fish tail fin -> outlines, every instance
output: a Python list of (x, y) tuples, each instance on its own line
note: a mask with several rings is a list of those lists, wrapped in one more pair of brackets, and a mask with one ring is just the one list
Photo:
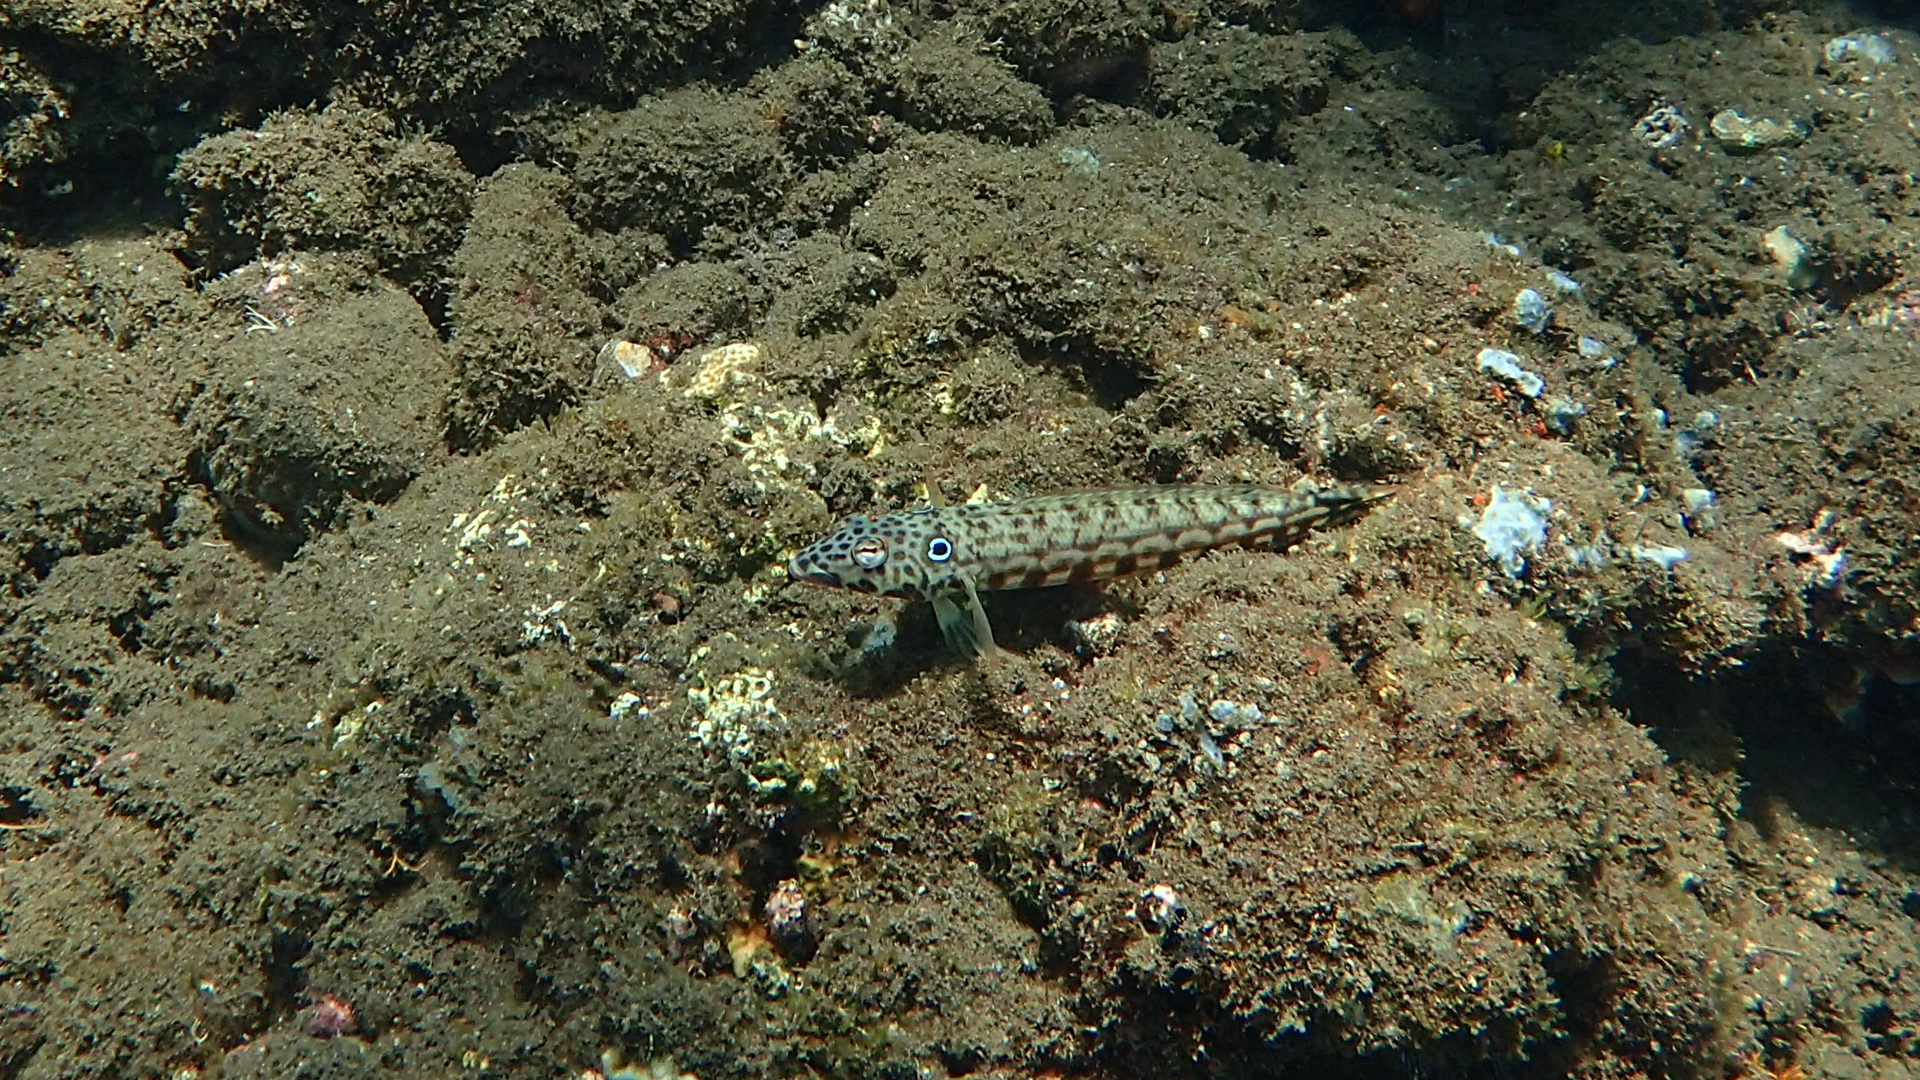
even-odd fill
[(1324, 515), (1315, 523), (1319, 525), (1336, 525), (1350, 522), (1363, 514), (1374, 505), (1392, 497), (1402, 488), (1400, 484), (1374, 484), (1363, 483), (1333, 486), (1319, 490), (1314, 499)]
[(1293, 489), (1300, 498), (1299, 505), (1287, 515), (1283, 528), (1261, 546), (1283, 551), (1301, 541), (1310, 532), (1350, 523), (1363, 515), (1374, 505), (1394, 495), (1399, 489), (1399, 485), (1351, 484), (1321, 487), (1304, 484), (1295, 484)]

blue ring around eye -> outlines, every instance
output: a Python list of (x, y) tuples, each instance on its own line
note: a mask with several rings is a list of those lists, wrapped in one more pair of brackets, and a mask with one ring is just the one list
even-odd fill
[(944, 562), (950, 559), (953, 553), (952, 543), (944, 537), (935, 537), (928, 541), (927, 552), (928, 558), (936, 562)]

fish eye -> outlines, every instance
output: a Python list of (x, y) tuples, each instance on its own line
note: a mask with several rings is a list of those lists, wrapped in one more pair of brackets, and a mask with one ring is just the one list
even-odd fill
[(852, 553), (853, 560), (859, 567), (869, 570), (879, 569), (885, 562), (887, 557), (887, 545), (880, 537), (865, 537), (855, 544)]
[(929, 540), (927, 547), (927, 557), (936, 562), (944, 562), (950, 559), (953, 553), (952, 543), (944, 537), (935, 537)]

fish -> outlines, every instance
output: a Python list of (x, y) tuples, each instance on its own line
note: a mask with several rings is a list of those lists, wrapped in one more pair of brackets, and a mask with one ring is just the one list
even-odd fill
[(896, 598), (930, 601), (944, 638), (957, 651), (978, 659), (998, 652), (980, 592), (1097, 581), (1164, 568), (1187, 556), (1229, 546), (1288, 548), (1313, 529), (1347, 523), (1397, 490), (1394, 486), (1363, 484), (1285, 488), (1250, 485), (1218, 486), (1173, 484), (1074, 492), (997, 502), (931, 507), (873, 517), (858, 515), (847, 518), (829, 535), (794, 554), (786, 567), (790, 580)]

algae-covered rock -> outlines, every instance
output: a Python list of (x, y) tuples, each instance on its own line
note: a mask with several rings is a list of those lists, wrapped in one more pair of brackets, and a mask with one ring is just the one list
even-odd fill
[(651, 97), (633, 110), (584, 118), (567, 137), (581, 147), (574, 171), (574, 215), (602, 229), (640, 227), (664, 235), (677, 251), (687, 251), (701, 244), (710, 228), (736, 233), (769, 211), (792, 179), (793, 164), (764, 107), (745, 97), (722, 95), (707, 88), (689, 88)]
[(23, 590), (67, 556), (109, 549), (156, 528), (183, 487), (177, 471), (187, 449), (179, 431), (167, 420), (166, 403), (136, 359), (85, 334), (56, 335), (43, 345), (0, 360), (0, 399), (6, 400), (6, 423), (0, 430), (0, 580)]
[(1157, 44), (1151, 53), (1152, 75), (1149, 92), (1158, 112), (1213, 130), (1223, 142), (1243, 146), (1260, 157), (1286, 154), (1297, 137), (1297, 119), (1326, 107), (1339, 62), (1358, 51), (1357, 44), (1345, 33), (1260, 34), (1241, 26), (1213, 27), (1186, 39)]
[(1737, 109), (1725, 109), (1713, 115), (1709, 125), (1710, 132), (1729, 153), (1748, 154), (1798, 145), (1808, 137), (1809, 130), (1804, 123), (1791, 119), (1783, 121), (1768, 117), (1750, 118)]
[(11, 187), (20, 184), (22, 177), (35, 168), (43, 169), (66, 156), (68, 134), (61, 125), (70, 107), (68, 96), (31, 60), (12, 49), (0, 49), (0, 186)]
[(330, 521), (349, 499), (383, 503), (398, 494), (443, 444), (450, 371), (442, 348), (418, 303), (391, 284), (365, 281), (325, 255), (298, 253), (227, 276), (215, 291), (226, 321), (203, 346), (204, 385), (184, 418), (204, 477), (224, 505), (239, 538), (283, 558)]
[(227, 270), (249, 259), (293, 250), (348, 251), (374, 258), (385, 275), (409, 287), (436, 289), (467, 216), (473, 181), (450, 146), (420, 134), (402, 134), (391, 115), (353, 104), (336, 104), (317, 111), (292, 110), (271, 116), (257, 128), (214, 135), (182, 155), (172, 177), (188, 203), (189, 246), (196, 256), (216, 269)]
[(1025, 143), (1038, 138), (1052, 123), (1051, 105), (1040, 88), (1017, 77), (1006, 63), (982, 41), (941, 36), (913, 43), (894, 65), (893, 79), (904, 119), (920, 129), (959, 131), (984, 137)]
[(528, 163), (506, 167), (483, 182), (476, 196), (472, 220), (452, 260), (451, 345), (458, 370), (459, 391), (451, 410), (455, 445), (483, 444), (576, 400), (592, 373), (598, 318), (596, 301), (589, 291), (597, 266), (581, 230), (563, 210), (571, 186), (559, 175)]

